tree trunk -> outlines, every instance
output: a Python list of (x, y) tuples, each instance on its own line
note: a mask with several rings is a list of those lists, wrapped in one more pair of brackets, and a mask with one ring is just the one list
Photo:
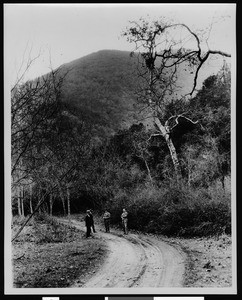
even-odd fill
[(68, 217), (69, 223), (71, 221), (70, 214), (71, 214), (70, 209), (70, 193), (69, 188), (68, 186), (66, 192), (67, 190), (67, 203), (68, 213)]
[(44, 213), (48, 214), (49, 212), (49, 208), (47, 203), (45, 202), (43, 206)]
[(25, 188), (21, 187), (21, 193), (20, 191), (21, 199), (21, 204), (22, 216), (25, 216), (24, 205), (24, 189)]
[(189, 162), (188, 164), (188, 183), (189, 189), (191, 186), (191, 170)]
[(178, 159), (175, 147), (170, 137), (167, 138), (167, 135), (165, 138), (170, 152), (173, 163), (177, 177), (179, 177), (180, 179), (181, 175), (180, 164)]
[(146, 160), (145, 158), (144, 160), (145, 164), (148, 174), (149, 177), (151, 182), (153, 181), (152, 178), (151, 174), (150, 169)]
[(225, 191), (225, 176), (221, 176), (221, 180), (220, 178), (221, 182), (222, 185), (223, 191)]
[(67, 190), (67, 205), (68, 213), (68, 217), (70, 217), (70, 193), (69, 188), (68, 186), (66, 192)]
[(21, 200), (20, 187), (17, 187), (17, 192), (18, 206), (18, 214), (20, 217), (22, 213), (21, 212)]
[[(39, 186), (38, 193), (38, 202), (37, 206), (40, 204), (41, 200), (41, 189)], [(39, 208), (39, 213), (41, 213), (42, 209), (42, 207)]]
[(50, 207), (50, 216), (52, 216), (53, 212), (52, 213), (53, 203), (53, 198), (51, 197), (53, 197), (51, 193), (50, 195), (49, 201)]
[(167, 145), (169, 149), (173, 164), (175, 170), (176, 176), (178, 180), (181, 178), (181, 171), (180, 164), (178, 159), (176, 150), (171, 138), (170, 139), (170, 134), (165, 127), (165, 126), (162, 125), (160, 121), (156, 116), (154, 119), (155, 123), (158, 127), (163, 136), (166, 141)]
[(33, 211), (32, 200), (33, 194), (32, 190), (32, 186), (30, 183), (30, 204), (29, 202), (30, 206), (30, 212), (32, 215)]
[(58, 187), (59, 191), (63, 206), (63, 214), (66, 215), (65, 202), (64, 195), (61, 187), (59, 182), (57, 182)]

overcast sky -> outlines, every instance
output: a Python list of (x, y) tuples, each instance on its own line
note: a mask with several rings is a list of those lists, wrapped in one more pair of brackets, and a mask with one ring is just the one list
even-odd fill
[(206, 28), (212, 21), (216, 21), (210, 36), (209, 45), (211, 49), (219, 49), (231, 53), (235, 46), (235, 4), (64, 4), (4, 4), (4, 48), (5, 76), (8, 76), (10, 81), (14, 82), (17, 76), (17, 71), (21, 65), (23, 57), (28, 58), (31, 49), (31, 57), (35, 57), (41, 51), (41, 56), (35, 63), (27, 75), (26, 79), (32, 78), (44, 74), (50, 70), (50, 56), (53, 69), (64, 63), (69, 62), (93, 52), (104, 49), (132, 50), (132, 46), (123, 38), (119, 36), (128, 24), (128, 21), (137, 20), (148, 15), (153, 20), (159, 19), (162, 15), (184, 23), (193, 28)]

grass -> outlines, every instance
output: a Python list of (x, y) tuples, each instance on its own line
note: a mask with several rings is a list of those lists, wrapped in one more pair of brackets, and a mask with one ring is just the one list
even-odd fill
[[(15, 241), (12, 246), (13, 254), (13, 286), (19, 288), (33, 288), (68, 287), (72, 285), (74, 281), (83, 275), (87, 277), (89, 273), (94, 273), (98, 268), (105, 256), (106, 250), (104, 242), (98, 238), (86, 239), (84, 232), (72, 227), (60, 224), (48, 218), (44, 218), (41, 220), (36, 220), (27, 226), (22, 234)], [(13, 232), (19, 228), (20, 224), (15, 220), (13, 227)]]

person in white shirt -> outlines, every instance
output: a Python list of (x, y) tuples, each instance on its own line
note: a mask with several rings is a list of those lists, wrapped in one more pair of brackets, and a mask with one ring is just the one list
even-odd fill
[(105, 228), (106, 232), (110, 232), (110, 219), (111, 215), (106, 209), (103, 216)]
[(121, 214), (122, 224), (123, 229), (124, 233), (124, 234), (128, 234), (128, 213), (125, 208), (124, 210), (123, 208), (123, 213)]

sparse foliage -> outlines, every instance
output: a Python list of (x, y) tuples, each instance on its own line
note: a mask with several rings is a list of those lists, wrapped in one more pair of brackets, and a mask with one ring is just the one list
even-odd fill
[[(199, 71), (203, 65), (210, 56), (215, 54), (230, 57), (230, 55), (221, 51), (209, 50), (204, 52), (201, 46), (201, 37), (185, 24), (160, 21), (150, 22), (142, 18), (137, 22), (130, 22), (130, 25), (122, 35), (127, 38), (128, 42), (136, 44), (134, 51), (138, 51), (138, 62), (139, 76), (143, 79), (140, 88), (137, 92), (138, 100), (153, 120), (156, 127), (159, 133), (166, 141), (178, 179), (181, 177), (181, 173), (180, 164), (176, 149), (171, 136), (173, 130), (179, 123), (180, 118), (186, 118), (189, 122), (194, 123), (192, 119), (188, 118), (184, 111), (176, 111), (175, 115), (165, 116), (166, 108), (174, 99), (180, 109), (179, 101), (182, 101), (185, 95), (178, 97), (177, 94), (179, 88), (177, 84), (179, 76), (185, 76), (180, 71), (189, 67), (194, 74), (193, 81), (193, 86), (190, 93), (191, 96), (196, 88)], [(185, 44), (189, 39), (193, 48), (188, 48)]]

